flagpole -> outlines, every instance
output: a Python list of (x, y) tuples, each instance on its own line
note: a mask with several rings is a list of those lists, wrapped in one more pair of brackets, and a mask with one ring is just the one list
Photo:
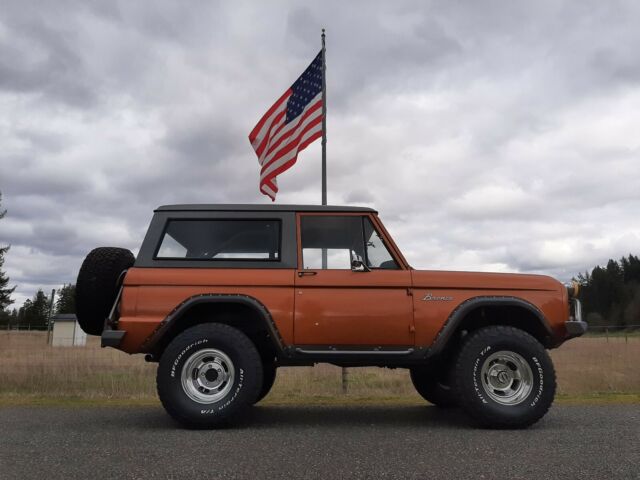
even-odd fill
[[(327, 133), (326, 124), (326, 58), (325, 35), (325, 30), (323, 27), (321, 36), (322, 44), (322, 138), (321, 142), (322, 148), (322, 205), (327, 205), (327, 178), (326, 155), (326, 144), (327, 140), (326, 131)], [(341, 381), (343, 394), (347, 393), (348, 384), (347, 369), (344, 367), (341, 368)], [(326, 269), (328, 265), (328, 253), (326, 248), (322, 248), (322, 268)]]
[[(322, 205), (327, 205), (327, 195), (326, 160), (326, 60), (325, 37), (325, 30), (323, 27), (321, 36), (322, 44), (322, 138), (321, 142), (322, 148)], [(328, 253), (326, 248), (322, 248), (322, 268), (326, 270), (328, 263)]]
[(327, 205), (327, 179), (326, 156), (326, 141), (327, 143), (326, 128), (326, 60), (325, 37), (325, 30), (323, 27), (321, 36), (322, 42), (322, 138), (321, 142), (322, 148), (322, 205)]

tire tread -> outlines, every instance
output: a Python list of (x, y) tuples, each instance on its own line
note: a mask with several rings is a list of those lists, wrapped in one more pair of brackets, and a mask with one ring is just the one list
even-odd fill
[(105, 320), (114, 302), (118, 289), (117, 281), (121, 273), (133, 265), (135, 260), (132, 252), (126, 249), (114, 247), (100, 247), (91, 251), (86, 257), (79, 271), (76, 283), (76, 315), (81, 328), (87, 333), (93, 335), (100, 335), (103, 330)]
[[(169, 344), (161, 356), (156, 375), (156, 386), (159, 398), (167, 413), (178, 422), (190, 428), (200, 429), (205, 428), (214, 428), (226, 425), (238, 417), (241, 412), (254, 403), (262, 388), (262, 365), (259, 353), (252, 341), (241, 331), (226, 324), (214, 323), (203, 323), (190, 328), (177, 335)], [(243, 397), (244, 401), (239, 399), (232, 405), (217, 414), (206, 417), (194, 417), (179, 408), (172, 399), (174, 394), (173, 387), (165, 377), (166, 370), (185, 346), (206, 336), (210, 338), (222, 339), (236, 343), (235, 347), (246, 357), (248, 365), (253, 366), (255, 371), (246, 373), (245, 383), (248, 391)]]
[[(556, 376), (553, 364), (542, 344), (527, 332), (511, 326), (497, 325), (482, 328), (472, 333), (464, 342), (455, 361), (454, 387), (455, 395), (463, 408), (480, 426), (499, 429), (510, 429), (525, 428), (537, 422), (547, 413), (553, 401), (556, 389)], [(464, 370), (468, 355), (475, 356), (473, 352), (477, 349), (476, 343), (482, 341), (486, 344), (503, 341), (505, 337), (509, 337), (525, 344), (538, 351), (541, 358), (546, 362), (545, 377), (545, 390), (543, 394), (551, 397), (551, 401), (541, 402), (539, 407), (524, 419), (517, 417), (497, 416), (492, 410), (487, 408), (477, 400), (475, 395), (470, 395), (465, 386), (463, 376), (469, 372)]]

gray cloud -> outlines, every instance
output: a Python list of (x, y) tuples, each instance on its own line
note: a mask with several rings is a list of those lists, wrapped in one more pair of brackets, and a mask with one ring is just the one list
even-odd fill
[(48, 101), (56, 100), (77, 107), (89, 107), (97, 100), (88, 80), (84, 74), (83, 60), (75, 53), (73, 44), (78, 40), (73, 32), (62, 25), (54, 25), (39, 12), (22, 5), (10, 12), (13, 22), (3, 22), (4, 35), (7, 41), (0, 42), (0, 85), (3, 90), (25, 94), (34, 94), (46, 97)]

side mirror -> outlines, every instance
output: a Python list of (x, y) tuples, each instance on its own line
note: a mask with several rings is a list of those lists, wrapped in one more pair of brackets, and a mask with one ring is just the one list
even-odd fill
[(362, 259), (360, 256), (354, 254), (353, 257), (351, 264), (351, 270), (354, 272), (366, 272), (370, 271), (370, 269)]

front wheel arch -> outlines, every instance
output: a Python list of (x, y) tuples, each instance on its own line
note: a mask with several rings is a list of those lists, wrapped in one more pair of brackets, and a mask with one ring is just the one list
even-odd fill
[(447, 359), (455, 355), (460, 346), (463, 336), (489, 326), (505, 326), (517, 328), (532, 336), (547, 348), (551, 348), (553, 344), (553, 333), (543, 313), (534, 305), (522, 299), (515, 297), (473, 297), (460, 304), (451, 314), (428, 351), (427, 356), (432, 357), (438, 356)]

